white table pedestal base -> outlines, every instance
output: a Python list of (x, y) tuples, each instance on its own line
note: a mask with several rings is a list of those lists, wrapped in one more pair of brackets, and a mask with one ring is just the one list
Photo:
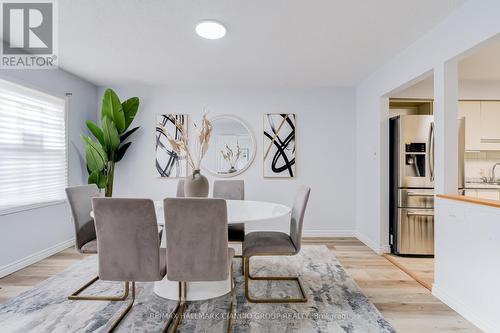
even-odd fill
[[(204, 300), (218, 297), (229, 293), (231, 289), (231, 282), (229, 276), (228, 279), (224, 281), (212, 281), (190, 282), (187, 283), (187, 301), (193, 301)], [(169, 281), (166, 277), (162, 280), (154, 283), (154, 293), (161, 297), (177, 301), (179, 292), (178, 289), (180, 284), (176, 281)]]

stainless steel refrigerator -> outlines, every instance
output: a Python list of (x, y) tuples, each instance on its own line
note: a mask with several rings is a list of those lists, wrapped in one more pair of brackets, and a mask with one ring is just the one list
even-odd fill
[[(390, 243), (392, 253), (403, 255), (417, 255), (430, 256), (434, 255), (434, 125), (434, 117), (430, 115), (401, 115), (390, 119)], [(458, 144), (459, 186), (457, 193), (464, 187), (464, 158), (465, 136), (465, 119), (458, 120), (459, 136)]]

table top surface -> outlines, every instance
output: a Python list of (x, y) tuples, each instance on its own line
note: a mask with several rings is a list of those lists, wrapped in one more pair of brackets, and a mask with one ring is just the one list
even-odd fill
[[(281, 204), (261, 201), (241, 200), (226, 200), (228, 215), (228, 223), (245, 223), (269, 220), (286, 216), (291, 213), (291, 209), (287, 206)], [(157, 218), (159, 224), (164, 224), (163, 209), (163, 201), (155, 201), (154, 203), (156, 208)]]

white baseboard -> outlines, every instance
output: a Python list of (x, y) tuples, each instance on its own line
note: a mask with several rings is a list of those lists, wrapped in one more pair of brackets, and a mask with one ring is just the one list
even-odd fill
[(432, 294), (473, 324), (486, 333), (500, 332), (500, 327), (492, 323), (490, 319), (484, 317), (482, 313), (479, 309), (474, 309), (465, 302), (447, 292), (441, 288), (435, 283), (432, 289)]
[(355, 233), (354, 230), (304, 230), (302, 236), (305, 237), (354, 237)]
[(12, 263), (0, 267), (0, 278), (13, 273), (19, 270), (35, 263), (74, 245), (74, 238), (72, 238), (43, 250), (30, 255), (22, 259), (16, 261)]
[(391, 249), (390, 245), (382, 245), (380, 248), (381, 253), (379, 254), (391, 253)]
[(379, 255), (381, 255), (385, 253), (390, 253), (390, 246), (388, 245), (380, 245), (376, 242), (374, 241), (370, 238), (363, 234), (358, 231), (355, 232), (355, 237), (366, 245)]

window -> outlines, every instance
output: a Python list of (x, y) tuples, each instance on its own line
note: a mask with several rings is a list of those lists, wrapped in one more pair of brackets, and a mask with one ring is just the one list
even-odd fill
[(34, 206), (52, 203), (64, 200), (64, 190), (67, 185), (67, 148), (65, 116), (65, 100), (0, 79), (0, 214), (20, 210)]

